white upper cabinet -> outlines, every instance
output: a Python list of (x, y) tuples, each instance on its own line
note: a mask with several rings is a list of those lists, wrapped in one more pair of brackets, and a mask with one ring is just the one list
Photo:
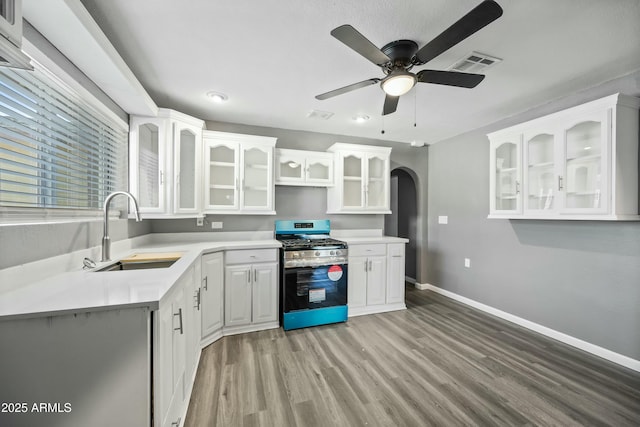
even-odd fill
[(521, 136), (517, 134), (504, 134), (491, 139), (490, 145), (491, 149), (490, 153), (491, 169), (493, 171), (490, 177), (490, 184), (492, 191), (492, 196), (490, 202), (491, 212), (509, 215), (522, 213), (522, 194), (521, 190), (522, 176), (521, 156), (522, 146)]
[(211, 131), (204, 131), (205, 164), (204, 179), (205, 183), (204, 198), (204, 213), (275, 214), (274, 207), (274, 150), (276, 138), (237, 134)]
[(174, 111), (160, 108), (158, 117), (146, 117), (132, 116), (130, 120), (130, 190), (137, 199), (141, 211), (148, 218), (174, 216), (196, 216), (201, 209), (200, 196), (201, 178), (202, 174), (200, 156), (202, 148), (202, 129), (205, 122)]
[(333, 169), (334, 157), (332, 153), (285, 149), (276, 149), (276, 185), (305, 186), (327, 187), (333, 185)]
[(499, 131), (488, 135), (490, 142), (490, 218), (565, 219), (588, 220), (639, 220), (638, 201), (638, 110), (640, 106), (639, 98), (616, 94)]
[(327, 201), (328, 213), (347, 213), (360, 214), (365, 213), (390, 214), (390, 158), (391, 148), (351, 144), (336, 143), (327, 150), (335, 154), (335, 163), (334, 186), (329, 188), (327, 194)]

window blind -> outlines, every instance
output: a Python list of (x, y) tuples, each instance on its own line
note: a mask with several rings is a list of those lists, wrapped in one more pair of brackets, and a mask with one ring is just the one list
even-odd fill
[(13, 207), (83, 209), (99, 209), (110, 192), (127, 188), (127, 129), (99, 112), (44, 70), (37, 67), (35, 71), (30, 71), (0, 68), (0, 206)]

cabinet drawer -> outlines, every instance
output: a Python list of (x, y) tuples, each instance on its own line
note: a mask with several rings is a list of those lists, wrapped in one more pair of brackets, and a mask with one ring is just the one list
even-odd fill
[(348, 249), (349, 253), (349, 256), (369, 256), (386, 255), (386, 244), (369, 244), (365, 245), (349, 245)]
[(249, 264), (259, 262), (273, 262), (278, 260), (278, 249), (252, 249), (248, 250), (241, 250), (227, 251), (225, 254), (225, 264)]

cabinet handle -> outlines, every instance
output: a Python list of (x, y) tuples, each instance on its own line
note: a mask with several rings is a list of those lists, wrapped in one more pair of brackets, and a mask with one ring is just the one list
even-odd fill
[(364, 271), (367, 272), (368, 270), (368, 262), (369, 261), (365, 260), (364, 267)]
[(174, 316), (178, 316), (179, 318), (179, 326), (178, 328), (174, 328), (174, 331), (180, 331), (180, 335), (184, 333), (183, 328), (183, 323), (182, 308), (178, 308), (178, 313), (174, 313)]
[(562, 176), (558, 176), (558, 189), (559, 191), (563, 190), (563, 178)]
[(370, 259), (369, 264), (369, 271), (372, 271), (372, 262)]
[(205, 276), (203, 280), (204, 284), (203, 286), (205, 291), (208, 290), (208, 276)]
[(197, 308), (195, 309), (200, 310), (200, 303), (201, 299), (200, 294), (201, 291), (199, 287), (194, 293), (194, 301), (195, 303), (194, 308)]
[(181, 418), (180, 416), (176, 421), (171, 423), (171, 426), (174, 427), (172, 426), (178, 427), (180, 426)]
[(254, 269), (254, 283), (257, 283), (257, 269)]
[(519, 194), (520, 192), (520, 182), (518, 181), (515, 182), (516, 186), (516, 194)]

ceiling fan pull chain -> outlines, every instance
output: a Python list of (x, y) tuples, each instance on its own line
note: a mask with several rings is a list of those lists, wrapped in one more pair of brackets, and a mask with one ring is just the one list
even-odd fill
[(384, 114), (382, 117), (382, 127), (381, 134), (384, 134), (385, 133), (384, 126), (385, 128), (384, 123)]
[(414, 90), (414, 128), (417, 127), (417, 90)]

